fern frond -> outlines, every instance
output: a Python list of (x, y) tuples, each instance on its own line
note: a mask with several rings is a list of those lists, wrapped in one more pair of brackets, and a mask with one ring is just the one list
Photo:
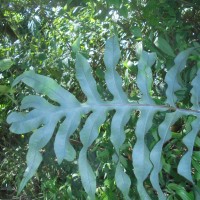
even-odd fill
[[(13, 86), (21, 82), (34, 89), (36, 93), (44, 95), (44, 97), (37, 95), (29, 95), (22, 100), (21, 107), (22, 112), (13, 112), (8, 116), (7, 121), (11, 125), (10, 130), (17, 134), (24, 134), (32, 131), (33, 133), (29, 141), (29, 149), (27, 155), (27, 168), (19, 188), (17, 192), (20, 192), (35, 173), (43, 159), (40, 151), (49, 141), (56, 129), (57, 131), (54, 143), (54, 149), (59, 165), (65, 159), (70, 162), (76, 158), (76, 153), (69, 139), (80, 124), (82, 116), (90, 113), (85, 122), (80, 133), (80, 139), (83, 146), (79, 154), (78, 161), (79, 169), (83, 186), (90, 199), (95, 199), (96, 183), (95, 173), (89, 163), (87, 156), (88, 150), (97, 138), (99, 129), (106, 119), (107, 113), (111, 110), (115, 110), (111, 123), (111, 134), (110, 139), (113, 145), (117, 159), (116, 164), (115, 180), (117, 186), (122, 193), (125, 199), (130, 200), (129, 192), (131, 185), (131, 180), (121, 162), (121, 149), (126, 137), (124, 130), (133, 112), (137, 110), (140, 114), (136, 124), (135, 135), (137, 139), (132, 151), (133, 170), (137, 180), (137, 188), (141, 199), (151, 199), (144, 186), (144, 182), (149, 176), (153, 187), (157, 192), (159, 199), (166, 199), (166, 196), (161, 189), (159, 182), (159, 174), (162, 168), (161, 156), (164, 143), (168, 141), (171, 137), (171, 132), (170, 127), (180, 118), (184, 116), (192, 115), (196, 117), (192, 124), (191, 132), (184, 137), (183, 142), (187, 148), (187, 151), (181, 160), (178, 166), (178, 173), (194, 184), (191, 174), (191, 160), (195, 138), (200, 129), (200, 111), (199, 106), (200, 92), (199, 88), (200, 76), (200, 71), (192, 82), (191, 101), (193, 105), (191, 109), (181, 109), (176, 107), (177, 101), (176, 92), (181, 89), (180, 74), (184, 68), (188, 57), (193, 50), (193, 48), (183, 51), (175, 58), (174, 65), (166, 74), (165, 81), (167, 83), (166, 98), (166, 104), (162, 105), (156, 104), (151, 96), (152, 87), (153, 81), (151, 68), (156, 60), (156, 54), (142, 51), (138, 65), (138, 71), (136, 83), (141, 94), (141, 99), (137, 102), (129, 100), (126, 93), (122, 90), (122, 80), (116, 70), (116, 66), (120, 58), (120, 51), (117, 37), (115, 36), (107, 40), (105, 48), (104, 61), (106, 68), (105, 79), (108, 89), (113, 96), (112, 101), (104, 101), (98, 92), (96, 82), (92, 75), (90, 64), (79, 52), (76, 57), (76, 77), (79, 82), (81, 88), (87, 98), (86, 102), (81, 103), (70, 93), (60, 86), (51, 78), (37, 74), (33, 71), (27, 71), (15, 79)], [(165, 112), (165, 118), (158, 128), (159, 141), (155, 145), (151, 151), (146, 143), (146, 137), (150, 132), (155, 114), (159, 112)], [(56, 104), (50, 103), (45, 99), (46, 97)], [(195, 189), (197, 195), (199, 195), (198, 189)]]

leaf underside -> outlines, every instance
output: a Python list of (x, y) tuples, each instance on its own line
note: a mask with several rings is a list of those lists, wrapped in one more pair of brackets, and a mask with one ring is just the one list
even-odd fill
[[(76, 152), (69, 139), (75, 131), (79, 125), (83, 115), (89, 114), (80, 133), (80, 139), (83, 145), (79, 155), (78, 161), (79, 169), (83, 186), (90, 199), (95, 199), (96, 185), (96, 179), (95, 174), (87, 158), (87, 154), (88, 150), (98, 136), (100, 126), (103, 124), (109, 111), (116, 110), (111, 122), (111, 134), (110, 138), (117, 157), (115, 179), (117, 186), (122, 193), (125, 199), (130, 199), (129, 192), (131, 185), (131, 180), (120, 160), (121, 152), (120, 150), (126, 138), (124, 131), (125, 127), (134, 111), (139, 111), (139, 117), (135, 129), (136, 143), (133, 145), (132, 158), (133, 171), (137, 180), (137, 188), (141, 199), (151, 199), (144, 185), (144, 181), (150, 176), (150, 180), (153, 187), (157, 193), (159, 199), (167, 199), (161, 188), (159, 182), (159, 174), (162, 169), (162, 163), (161, 159), (163, 146), (171, 137), (170, 127), (180, 118), (184, 116), (192, 115), (196, 117), (191, 125), (192, 129), (184, 138), (183, 142), (187, 148), (185, 155), (183, 155), (178, 166), (178, 173), (194, 184), (191, 173), (191, 160), (195, 138), (200, 129), (200, 113), (199, 109), (200, 95), (199, 85), (200, 79), (200, 70), (192, 83), (191, 97), (192, 109), (180, 109), (176, 107), (177, 100), (176, 91), (180, 90), (181, 86), (178, 80), (179, 73), (184, 69), (188, 57), (193, 50), (192, 48), (182, 52), (175, 58), (173, 67), (167, 72), (165, 80), (168, 86), (166, 92), (166, 105), (157, 105), (152, 98), (151, 93), (153, 81), (151, 68), (156, 60), (156, 54), (142, 51), (138, 65), (138, 72), (136, 82), (141, 94), (141, 98), (138, 102), (130, 101), (122, 88), (122, 80), (116, 70), (116, 66), (120, 58), (120, 52), (118, 40), (115, 36), (106, 41), (104, 57), (104, 62), (106, 67), (105, 80), (108, 88), (113, 97), (113, 101), (107, 101), (103, 100), (97, 90), (96, 82), (92, 75), (90, 66), (87, 60), (79, 53), (77, 53), (76, 62), (76, 77), (79, 82), (81, 88), (87, 98), (86, 102), (80, 103), (75, 96), (60, 86), (55, 81), (48, 77), (37, 74), (33, 71), (27, 71), (15, 79), (13, 86), (21, 82), (34, 89), (36, 93), (44, 96), (34, 95), (26, 96), (22, 101), (20, 109), (25, 111), (19, 112), (13, 112), (8, 116), (7, 121), (11, 125), (10, 130), (17, 134), (24, 134), (32, 131), (33, 133), (29, 141), (29, 149), (27, 155), (27, 168), (19, 188), (17, 192), (21, 192), (27, 183), (36, 172), (42, 160), (42, 156), (40, 150), (48, 143), (57, 127), (57, 131), (54, 143), (54, 149), (59, 165), (64, 160), (71, 161), (76, 158)], [(155, 114), (159, 112), (166, 112), (165, 118), (158, 128), (159, 141), (155, 145), (151, 151), (146, 143), (146, 137), (150, 132)], [(56, 104), (49, 103), (46, 97)]]

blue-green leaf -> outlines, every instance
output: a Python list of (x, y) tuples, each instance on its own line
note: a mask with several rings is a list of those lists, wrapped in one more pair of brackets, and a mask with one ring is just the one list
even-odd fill
[(117, 36), (114, 36), (112, 37), (106, 41), (105, 51), (104, 56), (104, 62), (107, 68), (110, 69), (115, 69), (115, 68), (119, 61), (120, 57), (120, 50)]
[(191, 98), (191, 102), (193, 105), (192, 109), (193, 108), (195, 110), (200, 110), (200, 91), (199, 87), (200, 79), (200, 70), (198, 70), (197, 75), (193, 80), (192, 83), (193, 89), (192, 87), (191, 94), (192, 94)]
[(147, 178), (152, 168), (152, 165), (149, 158), (150, 155), (149, 150), (145, 142), (145, 137), (152, 125), (152, 121), (155, 114), (159, 109), (154, 108), (153, 105), (155, 104), (150, 95), (153, 80), (152, 77), (151, 67), (155, 61), (156, 55), (152, 53), (148, 53), (144, 51), (142, 51), (140, 61), (139, 59), (138, 68), (138, 73), (136, 82), (142, 94), (142, 98), (141, 98), (140, 102), (146, 104), (151, 104), (152, 106), (147, 109), (141, 108), (140, 109), (140, 117), (137, 122), (136, 127), (135, 133), (137, 140), (135, 145), (133, 148), (132, 156), (134, 171), (134, 173), (137, 179), (137, 188), (141, 199), (150, 199), (150, 198), (145, 189), (143, 185), (144, 180)]
[(115, 36), (111, 38), (106, 42), (104, 57), (104, 62), (106, 66), (105, 78), (107, 86), (109, 90), (114, 97), (114, 101), (117, 102), (127, 102), (127, 96), (124, 92), (122, 88), (122, 80), (118, 73), (117, 73), (115, 69), (118, 62), (120, 58), (120, 51), (117, 37)]
[(172, 113), (167, 113), (163, 122), (159, 125), (158, 130), (158, 134), (159, 132), (160, 139), (156, 144), (152, 150), (150, 154), (150, 159), (154, 167), (153, 168), (151, 173), (150, 178), (152, 185), (157, 192), (158, 194), (159, 199), (166, 199), (166, 198), (161, 189), (159, 183), (159, 174), (162, 168), (162, 164), (161, 159), (162, 150), (164, 143), (170, 139), (171, 138), (171, 134), (170, 127), (181, 117), (181, 113), (177, 111)]
[(172, 106), (176, 107), (175, 102), (176, 104), (177, 98), (175, 92), (181, 89), (181, 86), (179, 82), (178, 81), (178, 75), (179, 77), (182, 70), (183, 70), (186, 64), (187, 59), (190, 54), (191, 54), (194, 49), (195, 48), (191, 48), (186, 50), (178, 54), (174, 61), (175, 65), (170, 69), (166, 75), (165, 80), (168, 86), (166, 92), (167, 99), (166, 102), (167, 103), (171, 106)]
[(142, 98), (140, 101), (140, 102), (145, 103), (154, 104), (154, 103), (150, 96), (151, 90), (152, 85), (153, 81), (151, 67), (154, 63), (156, 58), (156, 54), (154, 53), (150, 53), (143, 51), (142, 51), (140, 59), (138, 63), (138, 70), (137, 81), (137, 85), (139, 88), (142, 94)]
[(34, 95), (30, 95), (25, 97), (24, 96), (24, 100), (23, 98), (20, 108), (21, 109), (25, 109), (32, 108), (41, 109), (42, 106), (43, 110), (45, 110), (46, 113), (46, 109), (50, 111), (55, 111), (57, 109), (56, 106), (54, 106), (47, 101), (43, 98), (39, 96)]
[(183, 176), (191, 182), (194, 183), (192, 178), (191, 171), (191, 163), (193, 150), (195, 139), (197, 135), (198, 134), (200, 129), (200, 125), (199, 120), (200, 122), (200, 116), (193, 121), (191, 125), (192, 129), (183, 139), (183, 143), (185, 144), (187, 148), (187, 152), (184, 154), (179, 163), (178, 168), (178, 173)]
[(80, 104), (74, 96), (66, 90), (57, 84), (55, 81), (48, 77), (41, 75), (36, 74), (35, 72), (31, 70), (32, 71), (27, 71), (25, 72), (21, 75), (16, 78), (13, 83), (12, 86), (14, 86), (20, 82), (21, 81), (25, 83), (27, 85), (31, 87), (38, 93), (47, 95), (48, 97), (54, 101), (58, 102), (61, 105), (65, 107), (69, 107), (70, 108), (80, 106)]
[(69, 161), (73, 161), (75, 159), (76, 153), (69, 141), (70, 136), (72, 135), (77, 128), (80, 122), (81, 117), (80, 112), (70, 112), (68, 113), (67, 114), (66, 119), (63, 121), (59, 128), (55, 139), (54, 146), (54, 150), (59, 164), (65, 159)]
[[(191, 173), (191, 164), (193, 149), (196, 137), (198, 134), (200, 129), (200, 125), (199, 120), (200, 122), (200, 117), (198, 114), (197, 117), (192, 123), (191, 126), (192, 127), (190, 132), (183, 138), (183, 142), (186, 146), (188, 151), (184, 154), (179, 163), (178, 168), (178, 173), (183, 176), (187, 179), (194, 184)], [(191, 91), (192, 96), (191, 97), (191, 103), (193, 104), (192, 109), (199, 110), (199, 106), (200, 92), (199, 88), (200, 78), (200, 69), (197, 74), (197, 75), (192, 82), (192, 85), (193, 87)]]
[(132, 109), (130, 108), (120, 108), (116, 109), (116, 112), (113, 117), (111, 124), (111, 138), (110, 136), (111, 141), (113, 144), (115, 148), (116, 153), (119, 155), (119, 152), (120, 148), (124, 142), (125, 140), (124, 127), (130, 118)]
[(24, 176), (20, 184), (20, 186), (18, 190), (18, 193), (20, 193), (28, 181), (30, 180), (37, 170), (42, 160), (42, 157), (40, 152), (38, 151), (42, 148), (47, 144), (52, 136), (53, 133), (56, 125), (56, 120), (49, 120), (48, 124), (45, 126), (35, 131), (31, 137), (30, 136), (29, 144), (29, 148), (26, 159), (27, 159), (27, 168), (24, 174)]
[(42, 160), (42, 158), (41, 153), (37, 151), (33, 148), (29, 148), (29, 150), (26, 157), (27, 166), (28, 166), (25, 172), (22, 180), (18, 189), (18, 195), (21, 192), (26, 185), (29, 180), (33, 177), (37, 170)]
[(11, 131), (18, 134), (22, 134), (27, 133), (34, 130), (35, 129), (39, 127), (39, 125), (44, 123), (44, 116), (42, 111), (34, 110), (26, 114), (24, 113), (20, 113), (14, 112), (9, 115), (7, 119), (7, 122), (12, 124), (10, 128)]
[(88, 104), (97, 103), (97, 102), (102, 103), (102, 101), (100, 96), (97, 90), (96, 82), (95, 81), (91, 73), (91, 68), (87, 60), (79, 53), (77, 53), (76, 62), (76, 78), (77, 78), (84, 93), (87, 96)]
[(135, 136), (136, 134), (137, 139), (136, 143), (133, 148), (132, 158), (133, 162), (133, 167), (134, 173), (137, 179), (137, 188), (141, 199), (150, 199), (150, 198), (145, 189), (143, 185), (144, 180), (147, 178), (152, 168), (152, 165), (149, 158), (149, 150), (145, 142), (145, 137), (152, 125), (152, 123), (153, 117), (156, 111), (156, 110), (152, 108), (146, 109), (142, 108), (140, 111), (140, 117), (136, 125)]
[[(113, 117), (111, 125), (111, 136), (110, 138), (113, 145), (117, 154), (117, 155), (119, 159), (120, 154), (120, 149), (125, 140), (124, 126), (125, 126), (130, 118), (132, 109), (129, 107), (125, 108), (120, 108), (116, 109), (116, 112)], [(119, 160), (116, 168), (115, 177), (116, 182), (117, 186), (120, 190), (126, 199), (129, 199), (128, 195), (130, 187), (130, 179), (124, 171), (123, 167), (120, 164)], [(123, 181), (127, 183), (125, 185), (123, 182)]]
[[(104, 56), (104, 62), (106, 66), (105, 78), (107, 86), (109, 90), (114, 97), (113, 101), (112, 101), (114, 104), (119, 103), (127, 103), (128, 99), (122, 88), (122, 82), (121, 78), (115, 69), (118, 62), (120, 58), (120, 51), (117, 36), (110, 38), (106, 43), (105, 51)], [(113, 118), (111, 125), (111, 141), (114, 147), (118, 157), (120, 156), (120, 148), (124, 142), (125, 140), (124, 127), (128, 121), (130, 117), (131, 112), (131, 108), (129, 107), (121, 109), (120, 110), (120, 106), (116, 106), (116, 112)], [(129, 199), (128, 192), (129, 194), (130, 184), (130, 179), (126, 173), (124, 171), (118, 160), (118, 164), (116, 168), (115, 177), (116, 183), (118, 187), (126, 199)], [(124, 185), (122, 181), (124, 181), (128, 184)]]
[(120, 190), (124, 196), (124, 197), (126, 200), (130, 200), (129, 193), (131, 182), (129, 176), (125, 173), (123, 167), (119, 164), (121, 163), (118, 163), (116, 168), (115, 177), (116, 184), (117, 186)]
[(56, 126), (57, 120), (56, 118), (50, 118), (48, 123), (44, 126), (40, 128), (35, 131), (34, 132), (31, 136), (29, 142), (29, 146), (34, 148), (38, 150), (39, 150), (45, 146), (51, 138), (53, 134), (54, 130)]
[(87, 151), (90, 146), (98, 136), (98, 132), (99, 128), (105, 120), (106, 118), (106, 110), (101, 108), (97, 108), (88, 118), (83, 128), (80, 133), (80, 138), (83, 145), (83, 147), (79, 155), (78, 163), (79, 165), (79, 169), (83, 186), (88, 195), (91, 199), (95, 199), (96, 183), (96, 179), (93, 171), (88, 162), (87, 157)]
[(93, 200), (95, 199), (96, 185), (96, 178), (94, 173), (87, 159), (87, 148), (82, 148), (82, 149), (79, 154), (78, 164), (79, 166), (79, 171), (81, 176), (81, 180), (84, 188), (88, 195), (91, 200)]

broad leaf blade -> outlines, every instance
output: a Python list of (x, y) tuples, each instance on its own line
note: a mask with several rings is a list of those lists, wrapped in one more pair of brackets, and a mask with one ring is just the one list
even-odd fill
[(130, 108), (122, 108), (118, 107), (117, 109), (116, 107), (116, 112), (113, 117), (111, 124), (111, 136), (110, 138), (112, 143), (115, 148), (116, 153), (119, 155), (119, 151), (122, 144), (124, 143), (125, 139), (124, 126), (126, 125), (130, 118), (132, 109)]
[(20, 113), (14, 112), (8, 115), (7, 122), (12, 124), (10, 128), (10, 129), (13, 133), (20, 134), (28, 133), (28, 132), (32, 131), (37, 128), (42, 124), (44, 123), (44, 116), (42, 111), (34, 110), (32, 110), (32, 111), (26, 114), (24, 113)]
[(54, 131), (56, 125), (55, 121), (49, 121), (49, 122), (46, 126), (39, 129), (34, 132), (30, 138), (29, 145), (29, 149), (27, 155), (27, 168), (24, 174), (24, 176), (20, 184), (20, 186), (18, 190), (18, 193), (20, 193), (26, 184), (32, 177), (36, 172), (42, 160), (42, 157), (40, 152), (38, 151), (42, 148), (48, 143), (51, 138)]
[(105, 51), (104, 56), (104, 62), (107, 68), (110, 69), (114, 69), (118, 63), (121, 55), (117, 36), (114, 36), (112, 37), (106, 41)]
[(40, 110), (42, 108), (43, 111), (44, 109), (46, 113), (46, 110), (54, 112), (55, 110), (56, 112), (57, 107), (51, 104), (43, 98), (40, 96), (33, 95), (29, 95), (29, 96), (24, 97), (21, 104), (20, 109), (24, 109), (35, 108)]
[(156, 144), (152, 150), (150, 154), (150, 158), (153, 165), (154, 166), (151, 173), (150, 178), (152, 184), (154, 188), (157, 192), (160, 199), (166, 199), (166, 198), (161, 189), (159, 183), (159, 174), (162, 168), (161, 156), (164, 143), (168, 141), (171, 137), (171, 133), (170, 128), (181, 116), (181, 113), (177, 112), (169, 113), (167, 113), (164, 120), (160, 125), (158, 128), (158, 132), (160, 137), (160, 139)]
[[(198, 114), (197, 117), (192, 123), (191, 126), (192, 128), (190, 132), (183, 138), (183, 142), (186, 146), (188, 151), (184, 154), (179, 163), (178, 168), (178, 173), (187, 179), (194, 184), (191, 173), (191, 164), (193, 149), (196, 137), (198, 134), (200, 129), (200, 125), (199, 120), (200, 122), (200, 117)], [(200, 75), (200, 71), (199, 69), (197, 75), (192, 82), (192, 85), (193, 87), (191, 91), (192, 96), (191, 97), (191, 103), (193, 104), (192, 108), (196, 110), (199, 110), (200, 90), (199, 91)]]
[(176, 104), (177, 98), (175, 92), (181, 89), (180, 83), (178, 81), (178, 75), (179, 77), (181, 72), (184, 68), (189, 55), (191, 54), (194, 49), (195, 48), (191, 48), (186, 50), (179, 53), (176, 57), (174, 61), (175, 65), (170, 69), (166, 75), (165, 80), (168, 86), (166, 92), (167, 99), (166, 102), (168, 104), (171, 106), (176, 107), (175, 102)]
[(129, 193), (130, 188), (131, 184), (131, 181), (127, 174), (125, 173), (123, 167), (119, 164), (121, 163), (118, 163), (116, 168), (115, 177), (116, 184), (118, 188), (119, 188), (123, 195), (126, 200), (130, 200)]
[[(200, 80), (198, 71), (198, 75), (192, 82), (193, 88), (191, 101), (193, 105), (191, 110), (187, 110), (176, 108), (177, 97), (174, 93), (182, 87), (178, 81), (180, 73), (184, 68), (186, 63), (187, 58), (194, 49), (190, 49), (180, 53), (175, 60), (175, 64), (167, 73), (165, 80), (168, 86), (166, 93), (167, 97), (167, 102), (171, 106), (163, 105), (156, 105), (151, 96), (152, 91), (151, 87), (153, 82), (151, 67), (154, 63), (156, 58), (155, 54), (149, 53), (142, 51), (138, 66), (137, 84), (142, 97), (139, 104), (135, 102), (130, 102), (122, 88), (122, 79), (116, 71), (116, 66), (120, 58), (120, 51), (117, 37), (112, 37), (106, 43), (104, 58), (106, 69), (105, 77), (107, 86), (109, 90), (114, 97), (112, 101), (103, 101), (97, 90), (96, 82), (92, 75), (91, 68), (87, 60), (79, 53), (79, 40), (74, 44), (73, 51), (77, 53), (76, 66), (76, 75), (81, 87), (87, 98), (87, 102), (82, 104), (70, 93), (60, 86), (50, 78), (36, 74), (32, 71), (25, 72), (14, 81), (13, 86), (21, 81), (35, 90), (35, 92), (41, 94), (50, 99), (48, 102), (40, 96), (32, 95), (24, 98), (22, 102), (21, 109), (28, 109), (23, 113), (12, 112), (8, 117), (8, 123), (12, 123), (11, 130), (19, 134), (34, 131), (30, 139), (27, 157), (27, 169), (20, 185), (19, 192), (22, 190), (28, 181), (34, 174), (42, 161), (42, 157), (40, 151), (47, 143), (51, 138), (55, 129), (58, 130), (55, 140), (54, 148), (59, 164), (64, 158), (70, 161), (75, 158), (75, 151), (70, 142), (70, 137), (77, 128), (81, 120), (81, 116), (91, 112), (85, 121), (85, 124), (80, 133), (80, 139), (83, 145), (79, 155), (78, 161), (79, 169), (83, 186), (88, 195), (91, 199), (95, 199), (96, 183), (95, 174), (92, 169), (87, 158), (87, 154), (88, 150), (98, 136), (98, 132), (102, 123), (105, 122), (107, 111), (112, 110), (116, 111), (113, 117), (111, 127), (111, 138), (117, 157), (115, 178), (116, 184), (123, 194), (125, 199), (129, 200), (129, 193), (131, 182), (123, 167), (123, 160), (120, 154), (121, 147), (125, 140), (124, 128), (130, 117), (132, 110), (138, 110), (139, 114), (135, 132), (137, 140), (133, 150), (132, 156), (134, 171), (137, 181), (137, 188), (141, 198), (146, 200), (151, 199), (145, 188), (144, 182), (148, 177), (151, 171), (150, 180), (160, 199), (166, 198), (160, 187), (158, 175), (162, 167), (161, 158), (162, 148), (165, 142), (171, 138), (170, 126), (178, 119), (184, 115), (192, 114), (198, 118), (193, 121), (192, 130), (183, 140), (189, 151), (183, 156), (179, 166), (179, 173), (191, 181), (192, 179), (190, 172), (191, 158), (195, 138), (200, 128), (198, 124), (199, 120), (198, 112), (193, 111), (199, 108), (199, 93), (198, 84)], [(146, 137), (150, 130), (154, 116), (158, 112), (169, 110), (175, 110), (175, 112), (168, 113), (158, 129), (160, 139), (153, 149), (150, 154), (146, 141)], [(50, 101), (54, 101), (58, 106), (50, 104)], [(172, 54), (167, 46), (168, 54)], [(179, 196), (184, 197), (182, 191)], [(161, 38), (160, 43), (165, 44)]]
[[(129, 108), (124, 108), (118, 107), (117, 109), (116, 107), (116, 112), (113, 117), (111, 124), (111, 136), (110, 138), (112, 143), (114, 147), (118, 157), (120, 157), (120, 149), (125, 140), (124, 126), (126, 125), (130, 118), (132, 109), (128, 107)], [(115, 177), (115, 178), (117, 186), (120, 190), (126, 199), (129, 199), (128, 192), (129, 194), (130, 184), (130, 179), (126, 173), (125, 173), (123, 168), (120, 164), (120, 162), (119, 160), (116, 168)]]
[(198, 118), (193, 121), (191, 125), (192, 126), (192, 130), (183, 138), (183, 142), (186, 146), (188, 151), (184, 154), (179, 163), (178, 168), (178, 173), (187, 179), (194, 184), (191, 173), (191, 163), (193, 150), (194, 144), (196, 137), (199, 132), (200, 128), (200, 122), (199, 124), (200, 118), (199, 116)]
[(192, 87), (191, 94), (192, 94), (191, 98), (191, 102), (193, 105), (192, 109), (193, 108), (195, 110), (200, 110), (200, 91), (199, 87), (200, 79), (200, 70), (198, 70), (197, 75), (193, 80), (192, 83), (193, 89)]
[(54, 150), (59, 164), (65, 159), (69, 161), (73, 161), (75, 159), (76, 153), (69, 141), (70, 136), (72, 135), (77, 128), (80, 122), (81, 117), (80, 112), (70, 112), (68, 113), (67, 114), (66, 119), (63, 121), (59, 128), (55, 139), (54, 146)]
[(154, 104), (153, 100), (152, 100), (150, 95), (153, 81), (151, 67), (154, 63), (156, 58), (156, 54), (154, 53), (150, 53), (143, 51), (142, 51), (140, 59), (138, 63), (138, 70), (137, 81), (137, 85), (139, 88), (142, 94), (142, 97), (141, 102), (144, 103)]
[(134, 171), (134, 173), (137, 179), (137, 188), (141, 199), (150, 199), (150, 198), (145, 189), (143, 185), (144, 180), (147, 178), (152, 168), (152, 165), (149, 158), (149, 150), (145, 142), (145, 137), (150, 128), (151, 128), (152, 124), (153, 117), (156, 112), (156, 110), (151, 108), (147, 109), (142, 108), (141, 110), (140, 117), (137, 122), (136, 127), (135, 134), (137, 138), (137, 140), (133, 148), (132, 156)]
[(14, 112), (9, 115), (7, 119), (7, 123), (12, 123), (10, 130), (15, 133), (20, 134), (27, 133), (36, 129), (41, 125), (48, 123), (49, 118), (47, 118), (47, 116), (51, 116), (53, 112), (54, 114), (55, 115), (51, 117), (55, 120), (54, 116), (60, 117), (61, 119), (62, 115), (62, 112), (59, 112), (59, 108), (57, 108), (46, 101), (46, 100), (39, 96), (30, 95), (30, 96), (25, 97), (22, 101), (21, 109), (36, 108), (34, 109), (28, 113), (20, 113)]
[(83, 148), (80, 152), (78, 161), (80, 176), (81, 174), (81, 180), (84, 188), (86, 192), (90, 198), (92, 200), (96, 199), (95, 198), (96, 186), (96, 178), (94, 173), (87, 159), (87, 148)]
[(84, 93), (87, 97), (88, 103), (90, 104), (100, 102), (98, 103), (102, 103), (101, 97), (100, 96), (97, 90), (96, 82), (95, 81), (91, 73), (91, 68), (87, 60), (79, 53), (77, 53), (76, 62), (76, 76)]
[(124, 92), (122, 88), (122, 80), (118, 73), (117, 73), (115, 69), (118, 62), (120, 58), (120, 51), (117, 37), (115, 36), (107, 40), (105, 48), (104, 58), (104, 62), (106, 66), (105, 78), (107, 86), (109, 90), (114, 97), (114, 101), (117, 102), (127, 102), (127, 96)]
[(25, 172), (22, 180), (18, 189), (18, 195), (21, 192), (26, 185), (29, 180), (33, 177), (37, 170), (42, 160), (42, 158), (41, 153), (37, 151), (33, 148), (29, 148), (29, 150), (27, 154), (27, 158), (25, 159), (27, 159), (26, 163), (27, 161), (27, 166), (28, 166)]
[(93, 171), (88, 162), (87, 157), (87, 151), (90, 146), (98, 136), (98, 132), (99, 128), (105, 120), (106, 118), (106, 110), (101, 108), (96, 109), (98, 110), (93, 111), (86, 121), (86, 122), (83, 128), (80, 133), (80, 138), (83, 145), (83, 147), (79, 155), (78, 164), (82, 182), (85, 190), (90, 198), (93, 199), (95, 198), (96, 184), (96, 179)]
[[(193, 149), (195, 141), (200, 129), (200, 125), (199, 120), (200, 122), (200, 116), (198, 115), (196, 119), (192, 122), (191, 126), (192, 128), (190, 132), (183, 138), (183, 142), (187, 148), (188, 151), (184, 154), (179, 163), (178, 168), (178, 173), (187, 179), (194, 184), (191, 173), (191, 166)], [(191, 103), (193, 104), (192, 108), (198, 110), (199, 110), (200, 92), (199, 88), (200, 74), (200, 70), (198, 70), (197, 75), (192, 82), (192, 85), (193, 87), (191, 91), (192, 96), (191, 97)]]
[(34, 132), (31, 136), (29, 142), (30, 147), (32, 147), (38, 150), (39, 150), (45, 146), (51, 138), (55, 129), (57, 122), (56, 118), (53, 119), (51, 118), (48, 123), (44, 126), (40, 128), (35, 131)]
[(15, 79), (12, 85), (13, 87), (21, 81), (32, 88), (38, 93), (47, 95), (49, 98), (56, 102), (65, 107), (70, 107), (68, 108), (76, 107), (80, 106), (80, 104), (74, 96), (56, 83), (54, 80), (48, 77), (41, 75), (35, 74), (34, 71), (30, 70), (32, 71), (27, 71)]

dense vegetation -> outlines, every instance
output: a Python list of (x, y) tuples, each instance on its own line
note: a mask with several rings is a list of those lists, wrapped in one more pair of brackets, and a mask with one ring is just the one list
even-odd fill
[[(141, 94), (136, 84), (137, 66), (142, 49), (152, 52), (156, 52), (157, 56), (156, 62), (152, 67), (154, 83), (150, 94), (158, 104), (162, 104), (166, 101), (165, 93), (167, 86), (163, 80), (166, 74), (174, 64), (174, 59), (178, 53), (191, 47), (198, 47), (189, 57), (187, 65), (180, 74), (181, 82), (181, 90), (176, 92), (178, 99), (177, 107), (184, 108), (191, 108), (190, 96), (191, 83), (200, 67), (200, 57), (199, 52), (200, 32), (200, 4), (198, 0), (188, 1), (154, 0), (134, 1), (128, 0), (86, 1), (29, 1), (13, 0), (8, 2), (2, 0), (0, 7), (0, 25), (1, 29), (0, 36), (0, 139), (1, 154), (0, 179), (1, 187), (0, 198), (9, 199), (16, 198), (18, 187), (26, 167), (25, 158), (28, 148), (28, 141), (31, 134), (17, 135), (10, 133), (6, 118), (11, 111), (19, 111), (23, 97), (33, 93), (31, 89), (22, 84), (12, 89), (11, 84), (16, 77), (28, 70), (34, 70), (39, 74), (49, 76), (76, 96), (80, 102), (84, 102), (86, 99), (75, 76), (75, 60), (78, 47), (83, 55), (89, 59), (97, 85), (98, 91), (103, 99), (112, 101), (112, 96), (107, 87), (104, 80), (105, 66), (103, 60), (105, 41), (114, 34), (119, 36), (122, 57), (117, 69), (123, 81), (123, 88), (131, 100), (138, 101)], [(42, 149), (43, 161), (35, 176), (31, 180), (19, 196), (25, 199), (86, 199), (87, 196), (82, 186), (77, 165), (77, 158), (72, 162), (63, 161), (61, 165), (57, 164), (53, 146), (54, 138)], [(172, 137), (163, 147), (162, 161), (163, 169), (160, 174), (160, 183), (169, 199), (195, 199), (195, 193), (200, 185), (200, 154), (199, 150), (200, 144), (200, 138), (196, 136), (192, 159), (192, 166), (193, 178), (197, 187), (193, 188), (192, 184), (177, 173), (178, 163), (186, 148), (181, 139), (191, 130), (191, 123), (195, 118), (191, 116), (181, 117), (171, 128)], [(115, 113), (110, 112), (106, 121), (100, 128), (100, 136), (91, 146), (88, 153), (88, 158), (98, 178), (97, 193), (97, 199), (123, 199), (121, 193), (117, 188), (114, 178), (115, 174), (114, 149), (110, 140), (111, 130), (110, 120)], [(122, 162), (132, 182), (130, 194), (131, 198), (139, 199), (136, 187), (136, 178), (132, 170), (132, 146), (136, 143), (135, 125), (139, 115), (136, 111), (125, 128), (126, 140), (120, 150), (123, 157)], [(164, 116), (160, 114), (155, 117), (151, 130), (152, 136), (147, 139), (147, 145), (151, 150), (155, 144), (155, 140), (159, 139), (157, 127), (163, 120)], [(78, 134), (81, 128), (82, 123), (70, 140), (77, 152), (83, 147)], [(156, 200), (156, 194), (148, 180), (145, 180), (145, 187), (152, 198)]]

